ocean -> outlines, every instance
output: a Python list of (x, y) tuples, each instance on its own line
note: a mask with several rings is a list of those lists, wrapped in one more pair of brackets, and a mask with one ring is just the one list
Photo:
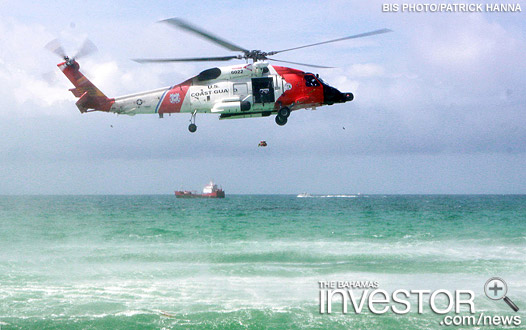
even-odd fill
[[(418, 313), (414, 304), (408, 313), (401, 315), (390, 312), (375, 314), (366, 308), (360, 313), (342, 311), (342, 304), (335, 299), (332, 314), (320, 313), (320, 282), (357, 281), (377, 282), (379, 288), (391, 292), (398, 289), (417, 290), (473, 290), (476, 314), (514, 316), (523, 315), (526, 308), (526, 195), (347, 195), (300, 198), (290, 195), (229, 195), (224, 199), (178, 199), (169, 195), (154, 196), (0, 196), (0, 329), (7, 329), (445, 329), (440, 323), (445, 316), (431, 312), (429, 304), (424, 304), (422, 313)], [(484, 294), (484, 284), (492, 276), (502, 277), (508, 285), (508, 296), (521, 310), (515, 313), (502, 301), (489, 300)], [(503, 326), (471, 327), (473, 329), (495, 329)], [(458, 315), (470, 315), (465, 309)], [(509, 328), (526, 328), (523, 324)]]

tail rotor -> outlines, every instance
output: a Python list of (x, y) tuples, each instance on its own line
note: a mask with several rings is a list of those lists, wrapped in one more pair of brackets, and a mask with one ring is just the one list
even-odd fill
[(90, 40), (86, 38), (77, 53), (73, 58), (74, 59), (85, 57), (97, 51), (98, 50), (94, 43)]
[(53, 40), (46, 44), (45, 47), (45, 48), (54, 53), (60, 57), (63, 58), (67, 57), (65, 52), (59, 40), (57, 39), (53, 39)]
[(54, 39), (45, 45), (45, 48), (65, 60), (68, 66), (73, 64), (76, 59), (87, 56), (97, 51), (97, 48), (92, 41), (86, 38), (77, 52), (76, 55), (71, 58), (67, 55), (62, 45), (58, 39)]
[(54, 39), (44, 46), (49, 50), (62, 58), (64, 62), (57, 64), (59, 68), (75, 87), (70, 89), (74, 96), (78, 98), (76, 104), (81, 113), (96, 111), (102, 111), (109, 112), (115, 100), (109, 98), (102, 92), (80, 72), (80, 66), (75, 59), (86, 56), (96, 51), (97, 47), (88, 39), (84, 41), (75, 56), (70, 58), (66, 53), (58, 39)]

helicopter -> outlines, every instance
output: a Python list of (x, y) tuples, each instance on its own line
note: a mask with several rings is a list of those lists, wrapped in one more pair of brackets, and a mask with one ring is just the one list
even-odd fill
[(245, 63), (207, 69), (180, 83), (169, 87), (113, 98), (109, 98), (84, 76), (80, 71), (80, 66), (76, 60), (81, 55), (85, 55), (94, 50), (94, 45), (87, 40), (77, 55), (69, 58), (56, 39), (45, 46), (65, 60), (57, 65), (75, 87), (70, 90), (77, 99), (76, 105), (82, 114), (95, 111), (110, 112), (122, 115), (156, 114), (162, 119), (164, 114), (181, 113), (189, 113), (191, 117), (188, 130), (193, 133), (198, 129), (195, 123), (196, 113), (206, 113), (219, 114), (219, 119), (231, 119), (275, 116), (275, 122), (281, 126), (286, 124), (292, 111), (348, 102), (353, 100), (354, 96), (349, 92), (342, 93), (322, 80), (319, 75), (283, 66), (271, 65), (269, 61), (286, 63), (318, 68), (330, 68), (332, 67), (280, 60), (269, 57), (276, 54), (324, 44), (392, 32), (388, 29), (382, 29), (331, 40), (275, 51), (248, 50), (216, 36), (179, 18), (170, 18), (160, 22), (179, 28), (215, 43), (231, 51), (241, 52), (237, 55), (213, 57), (144, 59), (134, 59), (138, 63), (195, 62), (245, 60)]

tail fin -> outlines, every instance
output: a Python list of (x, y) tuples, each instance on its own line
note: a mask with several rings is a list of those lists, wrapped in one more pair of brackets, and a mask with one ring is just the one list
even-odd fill
[(103, 93), (79, 71), (80, 66), (74, 59), (70, 59), (66, 57), (66, 61), (57, 65), (66, 76), (73, 84), (76, 87), (69, 90), (74, 94), (74, 96), (79, 98), (76, 104), (81, 113), (96, 111), (102, 111), (109, 112), (115, 100), (109, 98)]

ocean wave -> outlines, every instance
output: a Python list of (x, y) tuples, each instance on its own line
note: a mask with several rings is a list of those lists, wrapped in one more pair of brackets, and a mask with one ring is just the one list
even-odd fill
[[(378, 280), (382, 289), (410, 288), (419, 289), (460, 288), (480, 291), (489, 276), (500, 275), (508, 282), (510, 298), (520, 306), (526, 305), (526, 258), (524, 210), (524, 197), (387, 196), (321, 195), (315, 200), (306, 201), (294, 196), (259, 196), (232, 196), (221, 201), (179, 201), (172, 196), (96, 197), (64, 197), (29, 198), (3, 204), (2, 230), (0, 234), (0, 266), (0, 309), (2, 328), (37, 329), (46, 328), (75, 329), (246, 328), (323, 328), (332, 329), (363, 328), (391, 328), (418, 329), (439, 327), (431, 315), (398, 319), (393, 316), (320, 315), (316, 303), (319, 292), (318, 281), (339, 280)], [(483, 296), (477, 309), (498, 312), (510, 312), (506, 304), (491, 302)]]

